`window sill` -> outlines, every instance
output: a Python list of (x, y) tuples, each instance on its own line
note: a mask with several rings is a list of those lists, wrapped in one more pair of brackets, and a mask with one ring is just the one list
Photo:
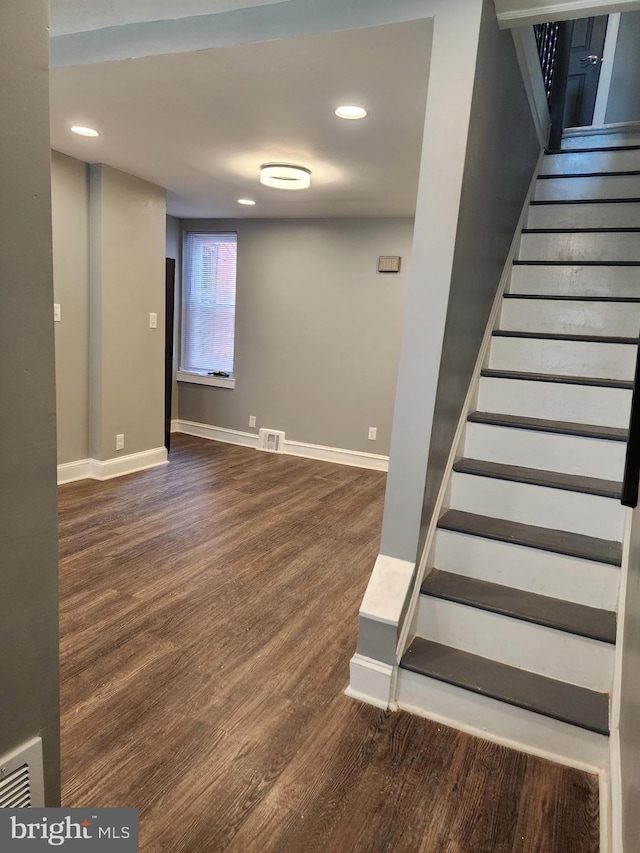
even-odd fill
[(179, 370), (177, 373), (177, 381), (179, 382), (231, 389), (235, 389), (235, 378), (231, 377), (227, 378), (213, 376), (206, 373), (187, 372)]

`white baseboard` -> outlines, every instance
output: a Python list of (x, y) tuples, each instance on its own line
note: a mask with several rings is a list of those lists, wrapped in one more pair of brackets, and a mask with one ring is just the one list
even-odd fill
[(350, 660), (350, 684), (343, 693), (348, 696), (385, 710), (389, 709), (396, 710), (397, 707), (393, 701), (393, 696), (397, 667), (378, 661), (357, 653)]
[[(388, 457), (364, 452), (294, 441), (285, 439), (283, 453), (313, 459), (381, 471), (386, 471), (388, 467)], [(223, 428), (200, 423), (177, 419), (172, 421), (171, 428), (171, 433), (182, 433), (212, 440), (244, 446), (258, 448), (258, 434)]]
[(58, 466), (58, 472), (57, 481), (59, 485), (85, 479), (105, 480), (167, 464), (168, 461), (166, 447), (162, 447), (136, 453), (107, 460), (86, 459), (70, 463), (65, 463)]
[(92, 477), (91, 469), (92, 463), (92, 459), (85, 459), (61, 464), (57, 466), (57, 484), (60, 485), (90, 478)]

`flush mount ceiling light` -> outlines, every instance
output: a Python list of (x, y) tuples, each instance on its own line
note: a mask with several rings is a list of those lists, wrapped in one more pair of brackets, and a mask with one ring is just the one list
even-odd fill
[(363, 107), (352, 105), (343, 105), (345, 106), (340, 106), (335, 110), (335, 114), (339, 117), (344, 119), (353, 120), (361, 119), (367, 116), (367, 112)]
[(303, 167), (286, 164), (266, 164), (261, 166), (260, 175), (260, 182), (265, 185), (273, 188), (293, 190), (309, 188), (311, 181), (311, 171)]
[(242, 205), (252, 206), (256, 204), (257, 203), (253, 200), (249, 199), (238, 199), (237, 202), (238, 203)]
[(100, 135), (95, 129), (83, 126), (74, 125), (69, 129), (76, 134), (88, 137), (96, 137)]

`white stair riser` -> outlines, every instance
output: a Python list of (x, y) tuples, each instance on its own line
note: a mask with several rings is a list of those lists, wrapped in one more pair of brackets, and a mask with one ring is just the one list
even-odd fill
[(478, 409), (480, 411), (586, 424), (628, 428), (632, 392), (629, 390), (555, 383), (482, 377), (479, 384)]
[(640, 131), (630, 127), (612, 129), (613, 125), (604, 128), (604, 133), (600, 127), (595, 130), (590, 128), (586, 131), (580, 130), (569, 130), (564, 132), (560, 150), (581, 149), (587, 149), (597, 147), (611, 147), (618, 146), (622, 148), (640, 144)]
[(640, 198), (640, 176), (604, 176), (600, 177), (556, 178), (537, 180), (534, 200), (606, 199), (613, 198)]
[(640, 234), (634, 232), (578, 233), (522, 233), (519, 254), (519, 258), (523, 260), (567, 261), (640, 261)]
[(617, 151), (586, 151), (575, 153), (568, 153), (544, 156), (541, 174), (577, 174), (610, 171), (627, 171), (640, 170), (640, 149), (621, 149)]
[(501, 330), (547, 333), (614, 336), (633, 337), (637, 338), (640, 332), (640, 303), (612, 303), (577, 301), (560, 301), (540, 299), (530, 300), (529, 299), (503, 299), (500, 324)]
[(451, 480), (451, 492), (450, 505), (452, 509), (545, 528), (551, 528), (616, 541), (622, 541), (624, 509), (617, 499), (489, 477), (453, 472)]
[(514, 265), (510, 285), (510, 292), (514, 293), (580, 296), (604, 296), (633, 297), (639, 295), (639, 269), (632, 267), (588, 267), (577, 265), (544, 267), (521, 265)]
[(617, 567), (508, 543), (446, 530), (438, 529), (435, 539), (434, 566), (438, 569), (535, 593), (603, 609), (615, 610), (617, 605), (620, 571)]
[(418, 609), (417, 636), (474, 654), (566, 682), (600, 691), (607, 691), (611, 689), (614, 655), (614, 646), (608, 644), (465, 605), (421, 595)]
[(570, 765), (589, 772), (597, 772), (609, 764), (609, 738), (605, 736), (476, 693), (405, 669), (399, 669), (395, 699), (399, 708), (472, 734), (485, 740), (489, 740), (560, 763)]
[(526, 228), (571, 228), (576, 227), (609, 228), (640, 227), (640, 203), (636, 202), (618, 203), (532, 205), (529, 212)]
[(466, 427), (464, 450), (464, 457), (499, 463), (618, 481), (622, 482), (627, 444), (623, 442), (490, 425), (470, 422)]
[(488, 366), (495, 369), (545, 373), (560, 375), (573, 375), (596, 378), (607, 378), (632, 381), (634, 377), (637, 346), (629, 344), (618, 344), (503, 337), (496, 336), (492, 339)]

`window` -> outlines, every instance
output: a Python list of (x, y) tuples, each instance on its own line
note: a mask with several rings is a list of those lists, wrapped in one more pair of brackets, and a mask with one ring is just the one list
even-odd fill
[[(184, 271), (182, 293), (182, 318), (181, 363), (178, 378), (184, 381), (194, 381), (193, 374), (207, 380), (205, 384), (221, 384), (233, 387), (234, 353), (237, 241), (236, 233), (219, 233), (187, 232), (184, 250)], [(213, 377), (213, 373), (228, 374), (229, 380), (224, 376)]]

